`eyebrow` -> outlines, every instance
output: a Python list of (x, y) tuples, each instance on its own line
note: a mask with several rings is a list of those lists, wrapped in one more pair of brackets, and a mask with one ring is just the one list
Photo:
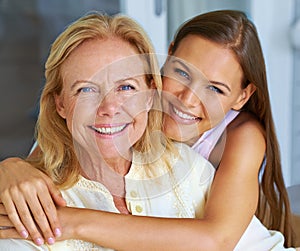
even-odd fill
[(190, 69), (189, 68), (185, 63), (178, 59), (174, 59), (173, 58), (172, 63), (179, 63), (186, 71), (190, 72)]
[[(97, 85), (97, 83), (92, 81), (86, 80), (76, 80), (71, 86), (71, 90), (74, 90), (78, 84), (85, 83), (89, 83), (95, 85)], [(134, 77), (124, 77), (126, 78), (122, 78), (114, 82), (116, 83), (123, 82), (121, 81), (131, 80), (137, 83), (140, 82)]]
[(84, 80), (76, 80), (71, 86), (71, 90), (75, 89), (78, 84), (84, 83), (88, 83), (96, 85), (96, 83), (92, 81)]
[(114, 82), (118, 83), (117, 82), (129, 80), (138, 81), (137, 79), (140, 77), (145, 77), (146, 74), (133, 74), (133, 76), (124, 76), (124, 77), (114, 81)]
[(226, 84), (221, 82), (215, 81), (210, 81), (208, 82), (212, 83), (216, 85), (220, 85), (227, 89), (230, 93), (231, 91), (230, 87)]

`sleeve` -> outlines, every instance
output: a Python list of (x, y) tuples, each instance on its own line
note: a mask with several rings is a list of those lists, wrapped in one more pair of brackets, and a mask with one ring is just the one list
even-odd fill
[(0, 239), (0, 250), (11, 251), (43, 251), (50, 250), (45, 246), (38, 246), (33, 243), (33, 242), (25, 240), (17, 239)]
[(246, 251), (244, 250), (255, 251), (259, 250), (264, 251), (284, 251), (282, 250), (294, 251), (294, 248), (284, 248), (284, 236), (280, 232), (276, 231), (269, 230), (254, 216), (248, 227), (241, 238), (234, 250), (235, 251)]

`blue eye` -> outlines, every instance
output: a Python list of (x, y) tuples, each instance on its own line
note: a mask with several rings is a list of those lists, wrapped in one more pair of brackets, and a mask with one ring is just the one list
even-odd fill
[(222, 94), (224, 93), (222, 90), (212, 85), (208, 86), (208, 88), (214, 92)]
[(88, 93), (90, 92), (94, 92), (95, 90), (93, 88), (89, 87), (83, 87), (79, 89), (79, 92)]
[(190, 77), (188, 73), (178, 68), (176, 68), (175, 71), (177, 73), (181, 76), (187, 79), (190, 79)]
[(123, 85), (118, 88), (123, 91), (134, 90), (135, 88), (131, 85)]

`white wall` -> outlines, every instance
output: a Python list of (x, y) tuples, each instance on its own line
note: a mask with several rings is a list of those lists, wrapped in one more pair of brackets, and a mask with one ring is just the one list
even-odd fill
[(121, 12), (125, 13), (133, 18), (142, 25), (143, 28), (145, 29), (152, 41), (157, 53), (162, 54), (166, 54), (168, 46), (167, 37), (167, 23), (166, 4), (166, 0), (120, 0), (121, 6)]
[(291, 133), (292, 119), (292, 97), (293, 75), (293, 52), (290, 42), (289, 31), (293, 16), (294, 0), (278, 1), (274, 2), (274, 0), (252, 0), (252, 9), (251, 11), (254, 23), (256, 24), (261, 41), (267, 65), (267, 71), (272, 108), (276, 130), (280, 146), (284, 178), (287, 186), (291, 185), (291, 176), (296, 174), (291, 173), (291, 141), (292, 137)]

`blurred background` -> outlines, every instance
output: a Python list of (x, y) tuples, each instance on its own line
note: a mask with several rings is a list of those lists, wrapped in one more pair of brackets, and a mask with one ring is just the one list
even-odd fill
[(300, 90), (300, 0), (275, 1), (271, 0), (148, 0), (7, 0), (0, 0), (0, 127), (0, 160), (10, 156), (26, 156), (33, 142), (34, 128), (38, 111), (38, 99), (40, 91), (44, 83), (44, 64), (51, 44), (56, 37), (68, 24), (87, 12), (91, 10), (103, 11), (109, 14), (122, 13), (127, 14), (134, 18), (146, 29), (152, 40), (158, 53), (166, 54), (168, 46), (177, 27), (184, 21), (200, 13), (217, 9), (238, 9), (246, 12), (256, 25), (260, 36), (266, 60), (271, 99), (277, 133), (281, 149), (284, 177), (287, 186), (300, 183), (300, 100), (299, 96)]

